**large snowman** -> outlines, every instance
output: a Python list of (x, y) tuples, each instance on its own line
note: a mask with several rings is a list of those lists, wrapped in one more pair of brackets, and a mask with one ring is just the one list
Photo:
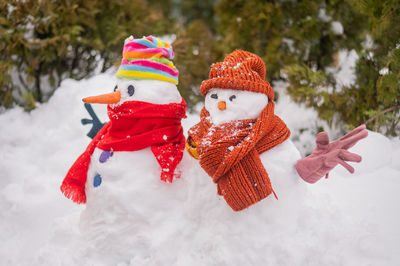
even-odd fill
[(274, 114), (274, 93), (272, 88), (265, 78), (265, 66), (262, 60), (256, 55), (245, 51), (237, 50), (225, 57), (224, 61), (213, 64), (210, 71), (210, 78), (202, 83), (200, 91), (205, 98), (205, 105), (201, 112), (201, 121), (189, 130), (189, 136), (186, 146), (190, 154), (200, 161), (201, 166), (217, 185), (217, 191), (234, 211), (241, 211), (266, 198), (270, 200), (280, 198), (284, 200), (295, 191), (301, 190), (300, 177), (310, 183), (314, 183), (324, 176), (328, 176), (330, 170), (340, 163), (350, 172), (354, 172), (354, 168), (345, 161), (360, 162), (362, 157), (347, 150), (368, 135), (364, 125), (355, 129), (343, 137), (331, 143), (326, 132), (320, 133), (316, 139), (317, 147), (311, 155), (302, 159), (299, 152), (289, 138), (290, 131), (282, 120)]
[[(159, 244), (164, 243), (163, 229), (178, 216), (174, 214), (181, 203), (184, 190), (180, 189), (179, 179), (172, 184), (173, 179), (181, 176), (178, 165), (182, 159), (185, 143), (181, 121), (186, 115), (186, 104), (177, 89), (178, 79), (178, 72), (171, 60), (174, 56), (172, 48), (169, 44), (153, 36), (140, 39), (129, 38), (125, 40), (121, 65), (116, 73), (117, 81), (113, 92), (106, 94), (84, 98), (86, 103), (99, 103), (108, 104), (108, 116), (110, 120), (97, 134), (87, 148), (70, 169), (62, 184), (61, 189), (65, 196), (77, 203), (86, 203), (86, 207), (81, 216), (80, 223), (86, 242), (91, 244), (99, 257), (99, 261), (131, 259), (132, 254), (139, 257), (152, 252), (151, 246), (158, 246), (153, 241), (154, 235), (158, 235)], [(157, 213), (153, 210), (162, 210)]]
[(197, 160), (193, 160), (192, 173), (188, 175), (189, 190), (188, 199), (189, 204), (185, 205), (186, 231), (188, 242), (185, 246), (182, 265), (256, 265), (341, 265), (342, 249), (353, 245), (348, 238), (348, 233), (357, 238), (356, 229), (344, 223), (340, 213), (328, 205), (321, 210), (317, 208), (305, 182), (314, 183), (326, 175), (339, 163), (352, 173), (354, 169), (345, 161), (360, 162), (362, 157), (347, 150), (368, 134), (364, 126), (360, 126), (338, 140), (330, 142), (326, 132), (320, 133), (316, 141), (317, 147), (310, 156), (303, 158), (289, 138), (290, 131), (282, 120), (274, 114), (274, 91), (265, 78), (265, 65), (258, 56), (248, 52), (237, 50), (225, 57), (224, 61), (212, 64), (209, 79), (202, 82), (200, 92), (205, 98), (205, 105), (200, 114), (200, 122), (189, 130), (186, 145), (189, 154)]
[[(316, 208), (305, 182), (314, 183), (327, 174), (339, 163), (351, 172), (355, 170), (346, 161), (360, 162), (361, 157), (348, 151), (359, 140), (368, 136), (364, 126), (357, 128), (341, 138), (330, 143), (327, 133), (320, 133), (317, 138), (317, 147), (310, 156), (303, 158), (290, 140), (290, 131), (282, 120), (274, 114), (273, 89), (265, 79), (265, 65), (259, 57), (251, 53), (243, 51), (235, 51), (225, 57), (224, 61), (212, 64), (209, 79), (202, 82), (200, 92), (205, 98), (205, 105), (200, 114), (200, 122), (189, 130), (186, 145), (189, 154), (196, 159), (186, 163), (184, 168), (185, 188), (188, 192), (183, 208), (182, 233), (176, 236), (177, 241), (183, 241), (175, 259), (168, 260), (168, 265), (312, 265), (331, 264), (339, 253), (331, 250), (339, 250), (352, 245), (348, 240), (347, 233), (357, 236), (353, 227), (343, 223), (340, 213), (331, 207)], [(155, 259), (148, 265), (165, 265)], [(320, 254), (333, 252), (332, 256)]]

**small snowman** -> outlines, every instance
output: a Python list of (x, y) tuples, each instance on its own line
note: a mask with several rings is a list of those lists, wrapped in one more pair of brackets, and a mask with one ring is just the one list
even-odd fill
[[(110, 120), (95, 136), (86, 149), (69, 170), (61, 186), (61, 190), (65, 196), (77, 203), (86, 203), (86, 207), (81, 216), (81, 226), (87, 238), (101, 253), (118, 256), (130, 256), (133, 249), (137, 255), (148, 252), (148, 239), (140, 234), (158, 222), (168, 224), (168, 215), (155, 216), (154, 211), (173, 213), (180, 194), (179, 185), (167, 185), (180, 175), (176, 168), (182, 159), (185, 143), (181, 119), (185, 117), (186, 104), (177, 89), (178, 79), (178, 72), (171, 60), (174, 56), (172, 48), (169, 44), (151, 36), (135, 39), (131, 36), (124, 43), (122, 62), (116, 74), (117, 82), (113, 92), (83, 99), (85, 103), (98, 103), (107, 104), (108, 116)], [(163, 226), (153, 228), (152, 233), (157, 234), (157, 228), (161, 230)]]
[(203, 81), (199, 91), (205, 98), (205, 105), (201, 112), (201, 121), (190, 129), (186, 147), (190, 155), (199, 160), (201, 166), (217, 186), (217, 191), (234, 211), (241, 211), (271, 195), (275, 198), (284, 197), (299, 187), (300, 177), (307, 182), (314, 183), (331, 171), (336, 165), (340, 164), (353, 173), (355, 169), (345, 161), (361, 162), (361, 157), (346, 150), (368, 135), (364, 125), (357, 128), (341, 138), (330, 143), (327, 133), (323, 132), (318, 135), (316, 141), (317, 147), (311, 155), (302, 159), (299, 152), (290, 140), (290, 131), (284, 122), (274, 114), (274, 93), (272, 88), (265, 78), (266, 71), (264, 63), (261, 58), (256, 55), (245, 51), (237, 50), (225, 57), (224, 61), (213, 64), (210, 71), (208, 80)]

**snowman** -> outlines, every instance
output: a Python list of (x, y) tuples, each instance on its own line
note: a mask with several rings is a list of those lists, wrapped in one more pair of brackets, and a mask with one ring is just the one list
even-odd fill
[[(125, 40), (121, 65), (116, 73), (117, 81), (113, 92), (83, 99), (87, 103), (98, 103), (107, 104), (109, 122), (98, 132), (86, 149), (69, 170), (60, 188), (64, 195), (77, 203), (86, 203), (86, 208), (81, 215), (80, 224), (86, 240), (94, 246), (98, 254), (107, 254), (104, 260), (115, 258), (131, 257), (133, 250), (136, 256), (144, 255), (151, 251), (151, 235), (143, 235), (143, 231), (150, 230), (154, 234), (163, 231), (164, 226), (168, 226), (168, 217), (177, 218), (173, 215), (184, 193), (179, 182), (170, 183), (181, 174), (177, 168), (182, 159), (185, 143), (181, 121), (185, 117), (186, 105), (177, 89), (178, 79), (178, 72), (171, 60), (174, 56), (172, 48), (169, 44), (151, 36), (135, 39), (132, 36)], [(160, 215), (163, 211), (169, 215)], [(161, 236), (158, 241), (163, 242)]]
[(361, 157), (347, 150), (368, 134), (364, 125), (357, 128), (341, 138), (330, 143), (327, 133), (323, 132), (318, 135), (316, 141), (317, 147), (311, 155), (302, 159), (299, 152), (289, 138), (290, 131), (282, 120), (274, 114), (274, 93), (272, 88), (265, 78), (265, 66), (262, 60), (256, 55), (245, 51), (237, 50), (225, 57), (224, 61), (212, 65), (208, 80), (203, 81), (199, 91), (205, 98), (205, 105), (201, 112), (201, 121), (190, 129), (186, 147), (190, 155), (199, 160), (201, 166), (217, 186), (218, 195), (223, 196), (227, 204), (235, 211), (241, 211), (266, 198), (270, 200), (292, 196), (304, 187), (299, 183), (300, 178), (310, 183), (314, 183), (324, 176), (328, 176), (329, 172), (337, 165), (340, 164), (353, 173), (355, 169), (345, 161), (361, 162)]
[(360, 162), (361, 157), (346, 150), (368, 135), (364, 126), (355, 129), (341, 138), (330, 143), (326, 133), (320, 133), (317, 137), (317, 149), (309, 156), (303, 159), (290, 139), (290, 131), (282, 120), (274, 114), (274, 91), (265, 78), (265, 67), (262, 59), (252, 53), (237, 50), (225, 57), (224, 61), (212, 65), (208, 79), (202, 82), (200, 92), (205, 98), (205, 105), (200, 114), (200, 122), (189, 129), (186, 144), (187, 153), (198, 160), (192, 160), (191, 172), (185, 172), (188, 193), (184, 210), (184, 229), (181, 236), (185, 241), (175, 265), (319, 265), (323, 264), (332, 265), (337, 257), (340, 266), (341, 248), (355, 246), (348, 237), (349, 234), (358, 238), (352, 225), (346, 224), (340, 213), (331, 205), (317, 207), (314, 196), (309, 192), (305, 182), (314, 183), (327, 174), (339, 163), (351, 172), (355, 171), (346, 161)]

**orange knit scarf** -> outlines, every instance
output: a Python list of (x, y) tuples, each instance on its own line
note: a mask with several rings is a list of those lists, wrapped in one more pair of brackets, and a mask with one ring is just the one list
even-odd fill
[(218, 125), (213, 125), (210, 121), (209, 114), (204, 107), (201, 113), (201, 121), (189, 130), (189, 140), (198, 143), (197, 150), (199, 157), (201, 167), (212, 177), (213, 181), (217, 184), (218, 194), (222, 195), (231, 208), (235, 211), (240, 211), (265, 198), (272, 193), (276, 196), (274, 192), (267, 172), (263, 166), (259, 156), (262, 153), (269, 150), (288, 139), (290, 135), (290, 131), (285, 124), (278, 116), (274, 115), (274, 103), (271, 101), (261, 113), (257, 119), (238, 120)]

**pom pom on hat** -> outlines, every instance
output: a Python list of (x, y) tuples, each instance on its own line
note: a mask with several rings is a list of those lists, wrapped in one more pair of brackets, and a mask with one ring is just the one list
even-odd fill
[(274, 93), (272, 88), (269, 83), (265, 79), (266, 71), (264, 63), (260, 57), (250, 52), (240, 50), (236, 50), (226, 56), (223, 62), (218, 62), (212, 65), (209, 75), (209, 79), (202, 82), (200, 89), (200, 92), (204, 97), (210, 89), (214, 88), (244, 90), (266, 94), (271, 102), (274, 98)]
[(120, 66), (116, 74), (116, 76), (120, 78), (137, 79), (153, 79), (170, 82), (178, 85), (178, 78), (179, 72), (176, 68), (171, 60), (174, 58), (174, 53), (171, 45), (153, 36), (144, 37), (140, 39), (135, 39), (132, 35), (124, 41), (123, 58)]

